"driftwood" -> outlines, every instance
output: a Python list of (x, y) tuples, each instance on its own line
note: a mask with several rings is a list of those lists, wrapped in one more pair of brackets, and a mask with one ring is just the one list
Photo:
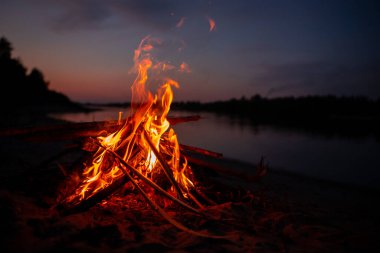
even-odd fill
[[(79, 137), (84, 137), (97, 136), (104, 130), (108, 131), (112, 131), (117, 129), (121, 125), (119, 121), (102, 121), (98, 122), (71, 123), (56, 125), (35, 127), (17, 128), (10, 129), (0, 130), (0, 137), (5, 136), (14, 136), (33, 141), (40, 141), (63, 140), (68, 140), (75, 139)], [(200, 115), (193, 115), (195, 116), (177, 117), (168, 117), (168, 120), (171, 125), (175, 125), (181, 123), (192, 121), (196, 121), (200, 119)]]

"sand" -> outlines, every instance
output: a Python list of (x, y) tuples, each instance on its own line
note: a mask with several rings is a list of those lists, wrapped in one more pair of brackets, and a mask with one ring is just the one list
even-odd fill
[(212, 215), (215, 219), (206, 219), (170, 205), (166, 210), (176, 218), (195, 230), (224, 237), (219, 239), (199, 237), (177, 229), (151, 210), (137, 192), (130, 192), (113, 196), (105, 203), (97, 205), (83, 212), (70, 215), (64, 215), (52, 208), (59, 192), (59, 187), (67, 177), (67, 162), (79, 161), (83, 153), (77, 152), (68, 155), (64, 158), (46, 163), (47, 159), (63, 151), (72, 142), (28, 142), (12, 137), (1, 137), (0, 152), (1, 163), (0, 168), (1, 252), (164, 252), (374, 252), (379, 248), (377, 236), (380, 209), (377, 190), (337, 184), (278, 171), (269, 167), (267, 175), (260, 180), (252, 182), (247, 175), (254, 175), (255, 166), (227, 159), (206, 159), (226, 170), (216, 171), (193, 165), (194, 171), (199, 177), (208, 196), (219, 204), (205, 208), (204, 212)]

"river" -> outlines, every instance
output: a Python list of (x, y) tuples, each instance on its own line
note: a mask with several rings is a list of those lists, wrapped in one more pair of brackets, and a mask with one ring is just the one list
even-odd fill
[[(256, 164), (263, 155), (270, 168), (291, 172), (316, 178), (357, 185), (379, 188), (380, 176), (380, 142), (371, 136), (359, 138), (328, 137), (321, 134), (312, 134), (301, 131), (289, 130), (268, 126), (254, 126), (243, 121), (210, 113), (198, 113), (202, 118), (198, 121), (174, 125), (180, 143), (203, 148), (222, 153), (225, 157)], [(104, 107), (103, 110), (86, 113), (66, 113), (50, 115), (56, 118), (74, 122), (87, 122), (117, 119), (119, 111), (124, 111), (123, 115), (128, 115), (128, 109), (115, 107)], [(170, 116), (183, 116), (194, 115), (194, 113), (179, 111), (172, 111)]]

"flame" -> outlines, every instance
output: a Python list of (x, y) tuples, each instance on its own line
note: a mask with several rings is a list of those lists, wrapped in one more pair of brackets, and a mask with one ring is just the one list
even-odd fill
[(169, 63), (161, 62), (160, 62), (156, 64), (152, 67), (153, 70), (162, 71), (167, 71), (172, 70), (177, 68), (173, 65)]
[(213, 31), (215, 29), (216, 25), (215, 21), (213, 21), (215, 20), (209, 17), (207, 17), (209, 24), (209, 32)]
[(183, 62), (180, 64), (180, 66), (179, 71), (182, 72), (186, 73), (190, 73), (191, 71), (190, 67), (187, 63)]
[[(149, 37), (145, 37), (134, 52), (134, 62), (133, 71), (137, 73), (136, 78), (131, 87), (132, 93), (132, 102), (131, 100), (132, 115), (126, 119), (124, 123), (121, 123), (121, 112), (119, 115), (120, 128), (104, 136), (99, 136), (96, 140), (100, 146), (94, 154), (91, 160), (85, 167), (82, 176), (83, 178), (75, 192), (66, 199), (66, 202), (78, 202), (89, 198), (101, 190), (107, 187), (124, 174), (120, 164), (106, 151), (110, 150), (121, 156), (125, 162), (135, 168), (141, 173), (150, 179), (153, 180), (155, 174), (159, 173), (163, 168), (151, 147), (149, 140), (165, 159), (170, 168), (174, 179), (178, 184), (184, 196), (187, 196), (186, 192), (194, 185), (190, 178), (191, 172), (186, 159), (181, 155), (177, 137), (167, 118), (173, 98), (173, 92), (172, 88), (179, 88), (179, 84), (175, 81), (171, 79), (166, 79), (160, 86), (155, 94), (150, 93), (146, 88), (150, 73), (155, 69), (155, 66), (164, 66), (163, 63), (154, 63), (151, 56), (151, 52), (159, 41)], [(188, 65), (184, 63), (179, 67), (182, 69), (188, 69)]]

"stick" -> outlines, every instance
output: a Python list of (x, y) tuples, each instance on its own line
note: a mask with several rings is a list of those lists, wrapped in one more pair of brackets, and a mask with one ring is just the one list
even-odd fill
[[(159, 186), (152, 181), (146, 177), (133, 167), (126, 162), (122, 157), (112, 150), (108, 148), (103, 146), (100, 142), (95, 142), (97, 145), (108, 152), (124, 166), (135, 173), (137, 176), (150, 186), (166, 197), (167, 197), (171, 200), (192, 211), (198, 214), (204, 215), (208, 218), (216, 219), (208, 214), (203, 213), (177, 198), (171, 195)], [(204, 208), (202, 204), (192, 195), (189, 193), (193, 201), (199, 206), (203, 209)], [(216, 203), (210, 200), (206, 197), (204, 195), (200, 195), (207, 201), (211, 204), (216, 205)], [(123, 167), (119, 167), (123, 170), (124, 173), (129, 173)], [(196, 192), (199, 194), (198, 190)]]
[(92, 196), (87, 199), (83, 200), (77, 204), (71, 205), (67, 203), (63, 202), (64, 203), (60, 203), (54, 208), (59, 211), (64, 215), (68, 215), (83, 212), (94, 206), (98, 203), (104, 199), (105, 199), (111, 195), (115, 192), (129, 180), (127, 176), (122, 176), (110, 185), (104, 189), (99, 191)]
[(200, 120), (201, 118), (201, 116), (199, 115), (190, 115), (192, 116), (176, 117), (167, 117), (167, 119), (171, 125), (174, 125), (187, 122), (196, 121)]
[(150, 139), (147, 132), (145, 130), (144, 132), (144, 136), (148, 143), (150, 147), (159, 161), (162, 166), (164, 172), (168, 178), (171, 182), (175, 189), (179, 198), (183, 199), (183, 195), (181, 190), (179, 186), (175, 180), (172, 173), (170, 168), (155, 146)]
[(195, 231), (189, 228), (178, 222), (168, 215), (162, 208), (149, 198), (149, 197), (137, 182), (133, 179), (131, 175), (128, 172), (125, 174), (131, 182), (138, 190), (142, 195), (154, 211), (158, 212), (160, 215), (170, 223), (179, 229), (188, 233), (198, 236), (212, 238), (218, 238), (218, 239), (222, 238), (226, 238), (226, 236), (220, 236), (212, 235)]
[[(179, 229), (194, 235), (203, 237), (214, 238), (226, 238), (226, 236), (220, 236), (212, 235), (195, 231), (189, 228), (178, 222), (168, 215), (162, 208), (149, 198), (149, 197), (141, 187), (125, 169), (121, 166), (119, 167), (123, 169), (124, 174), (138, 190), (146, 200), (153, 210), (157, 212), (165, 219), (170, 223)], [(162, 193), (165, 192), (165, 196), (167, 196), (177, 202), (193, 211), (199, 213), (199, 211), (189, 206), (185, 203), (180, 200), (175, 198), (169, 194), (160, 187), (155, 184), (155, 183), (148, 179), (127, 163), (116, 153), (108, 148), (104, 147), (99, 143), (99, 145), (105, 150), (109, 152), (116, 158), (117, 158), (120, 163), (146, 180), (143, 180), (151, 185), (156, 185), (157, 189)]]
[[(114, 151), (107, 148), (100, 144), (100, 143), (96, 142), (98, 146), (99, 146), (108, 152), (124, 166), (135, 173), (139, 178), (163, 195), (167, 197), (171, 200), (196, 213), (200, 214), (199, 210), (196, 209), (187, 204), (179, 199), (178, 199), (171, 195), (170, 194), (155, 183), (146, 177), (142, 174), (136, 169), (123, 160), (124, 159), (115, 152)], [(121, 167), (124, 173), (128, 173), (128, 171), (126, 171), (124, 167)]]
[(191, 152), (198, 153), (204, 155), (213, 157), (218, 158), (224, 157), (223, 156), (223, 154), (219, 153), (204, 149), (196, 147), (188, 146), (189, 145), (180, 144), (180, 150), (186, 152)]
[(204, 206), (196, 199), (194, 195), (192, 195), (189, 191), (188, 194), (192, 201), (197, 205), (198, 205), (199, 208), (204, 209)]
[(196, 194), (197, 194), (201, 197), (211, 205), (214, 206), (218, 204), (206, 196), (203, 192), (200, 191), (195, 188), (195, 190)]

